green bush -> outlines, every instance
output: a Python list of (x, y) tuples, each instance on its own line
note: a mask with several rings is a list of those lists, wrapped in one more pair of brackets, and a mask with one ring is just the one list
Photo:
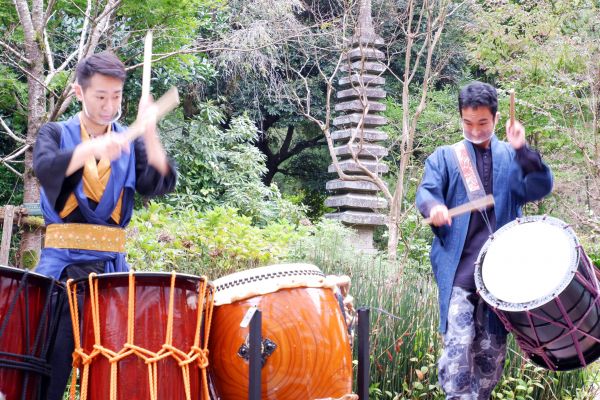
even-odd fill
[(267, 186), (263, 184), (262, 177), (266, 171), (265, 156), (252, 144), (257, 138), (258, 132), (253, 122), (245, 115), (226, 121), (222, 110), (214, 103), (205, 103), (198, 118), (187, 122), (182, 129), (180, 121), (171, 129), (167, 126), (168, 135), (162, 135), (169, 154), (174, 154), (179, 168), (177, 191), (167, 197), (167, 202), (180, 208), (190, 207), (200, 210), (208, 210), (217, 207), (230, 207), (238, 209), (244, 215), (250, 216), (254, 221), (263, 224), (282, 218), (297, 222), (303, 215), (303, 207), (297, 206), (284, 199), (276, 185)]
[(271, 222), (261, 227), (253, 225), (250, 217), (240, 215), (236, 209), (218, 207), (205, 212), (192, 209), (179, 210), (169, 205), (151, 202), (147, 208), (137, 211), (128, 229), (128, 260), (132, 267), (139, 270), (172, 270), (200, 275), (206, 275), (213, 279), (234, 270), (250, 268), (279, 261), (286, 258), (290, 247), (301, 237), (306, 234), (304, 226), (296, 226), (285, 220)]

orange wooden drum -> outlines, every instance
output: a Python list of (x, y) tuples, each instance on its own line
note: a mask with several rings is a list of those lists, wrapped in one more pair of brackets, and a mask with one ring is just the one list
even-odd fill
[(237, 273), (215, 280), (215, 305), (209, 350), (210, 373), (218, 398), (224, 400), (248, 399), (249, 364), (247, 357), (247, 344), (249, 329), (239, 327), (249, 308), (255, 306), (262, 312), (263, 365), (262, 374), (262, 400), (309, 400), (327, 398), (340, 398), (352, 394), (352, 368), (351, 349), (347, 326), (339, 301), (334, 294), (336, 283), (334, 277), (327, 278), (316, 266), (304, 264), (289, 264), (259, 268)]
[[(207, 343), (212, 311), (212, 287), (205, 278), (181, 274), (132, 272), (126, 273), (92, 275), (81, 280), (68, 282), (68, 294), (73, 320), (75, 340), (74, 364), (80, 368), (80, 399), (105, 400), (163, 399), (176, 400), (209, 399), (206, 370), (207, 364)], [(83, 301), (83, 312), (80, 319), (78, 308), (74, 304)], [(71, 397), (75, 395), (73, 383)]]

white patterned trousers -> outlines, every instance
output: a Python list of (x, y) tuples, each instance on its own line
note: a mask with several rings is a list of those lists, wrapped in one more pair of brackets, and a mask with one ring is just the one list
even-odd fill
[(449, 308), (447, 332), (443, 335), (444, 348), (438, 363), (438, 376), (439, 382), (446, 395), (446, 400), (488, 400), (502, 374), (506, 353), (506, 333), (493, 334), (489, 333), (488, 314), (492, 312), (478, 295), (458, 287), (453, 287)]

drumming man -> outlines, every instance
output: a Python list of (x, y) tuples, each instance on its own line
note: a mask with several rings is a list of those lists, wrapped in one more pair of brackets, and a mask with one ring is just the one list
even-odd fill
[[(125, 230), (132, 214), (135, 190), (145, 196), (161, 195), (173, 191), (176, 181), (176, 170), (168, 160), (157, 134), (156, 119), (150, 112), (151, 98), (141, 99), (137, 116), (147, 121), (144, 135), (130, 144), (122, 133), (126, 129), (116, 122), (121, 114), (121, 104), (126, 73), (123, 63), (111, 52), (103, 52), (84, 59), (77, 66), (74, 93), (82, 105), (81, 113), (64, 122), (44, 124), (40, 129), (34, 150), (34, 171), (41, 184), (41, 205), (47, 227), (44, 247), (36, 271), (63, 281), (85, 277), (91, 273), (120, 272), (129, 270), (125, 257)], [(48, 392), (48, 400), (62, 399), (71, 370), (74, 343), (69, 310), (65, 307), (50, 362), (52, 366), (51, 382)]]
[[(492, 86), (479, 82), (474, 82), (461, 89), (458, 100), (464, 140), (454, 145), (440, 147), (427, 159), (423, 178), (417, 192), (417, 206), (422, 215), (431, 218), (434, 235), (430, 258), (439, 291), (440, 331), (443, 335), (444, 348), (438, 363), (438, 379), (448, 399), (488, 399), (502, 374), (506, 350), (506, 332), (500, 321), (475, 292), (474, 265), (481, 248), (491, 233), (521, 215), (521, 208), (524, 203), (540, 199), (551, 192), (553, 179), (550, 169), (542, 162), (540, 154), (526, 146), (524, 127), (517, 121), (512, 125), (507, 121), (506, 132), (508, 142), (499, 141), (494, 134), (499, 117), (497, 110), (497, 92)], [(495, 202), (494, 208), (450, 218), (447, 210), (492, 192)]]

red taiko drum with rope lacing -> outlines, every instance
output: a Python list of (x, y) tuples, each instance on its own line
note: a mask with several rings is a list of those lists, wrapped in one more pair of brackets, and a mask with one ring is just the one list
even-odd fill
[(0, 266), (0, 399), (11, 399), (37, 400), (46, 398), (44, 390), (48, 385), (50, 374), (50, 366), (48, 362), (48, 356), (56, 330), (61, 307), (66, 306), (63, 285), (50, 278), (29, 271), (8, 267)]
[(517, 342), (525, 354), (535, 363), (545, 368), (562, 371), (585, 367), (600, 357), (600, 290), (595, 269), (579, 243), (572, 228), (561, 220), (545, 216), (532, 216), (515, 220), (498, 230), (484, 245), (479, 255), (475, 270), (475, 281), (478, 292), (486, 303), (491, 306), (509, 331), (513, 333)]
[(212, 286), (205, 278), (180, 274), (136, 272), (127, 273), (91, 275), (87, 278), (66, 283), (74, 328), (75, 340), (74, 364), (79, 368), (80, 382), (80, 399), (103, 400), (162, 399), (209, 400), (206, 370), (207, 364), (207, 346), (212, 310)]

